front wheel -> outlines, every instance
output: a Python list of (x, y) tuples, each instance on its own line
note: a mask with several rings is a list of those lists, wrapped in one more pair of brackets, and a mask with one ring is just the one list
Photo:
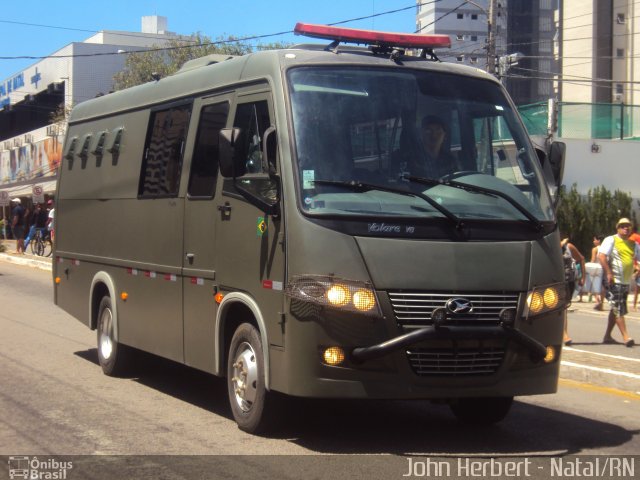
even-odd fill
[(115, 376), (122, 375), (128, 369), (128, 359), (129, 353), (127, 347), (118, 343), (115, 338), (115, 322), (110, 296), (106, 296), (101, 299), (98, 313), (97, 330), (98, 359), (104, 373), (109, 376)]
[(513, 397), (481, 397), (479, 398), (462, 398), (450, 404), (450, 407), (457, 419), (464, 423), (472, 425), (485, 426), (494, 424), (504, 419), (508, 413), (513, 402)]
[(228, 394), (233, 415), (236, 422), (241, 430), (251, 433), (263, 432), (267, 428), (270, 419), (266, 417), (269, 410), (266, 406), (274, 401), (265, 386), (265, 369), (263, 353), (263, 347), (259, 332), (254, 326), (248, 323), (243, 323), (236, 330), (230, 344), (227, 367), (227, 378)]

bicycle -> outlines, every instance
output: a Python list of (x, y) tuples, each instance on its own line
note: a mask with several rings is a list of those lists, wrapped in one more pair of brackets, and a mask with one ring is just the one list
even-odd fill
[(51, 256), (52, 252), (52, 244), (51, 239), (47, 231), (46, 233), (44, 229), (36, 229), (34, 236), (30, 244), (32, 253), (38, 256), (43, 256), (47, 257)]

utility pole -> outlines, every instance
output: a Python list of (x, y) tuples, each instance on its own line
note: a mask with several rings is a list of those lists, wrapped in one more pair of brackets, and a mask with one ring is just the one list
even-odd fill
[(496, 70), (496, 29), (497, 13), (496, 4), (496, 0), (489, 0), (489, 9), (487, 21), (488, 26), (487, 45), (487, 72), (495, 76)]

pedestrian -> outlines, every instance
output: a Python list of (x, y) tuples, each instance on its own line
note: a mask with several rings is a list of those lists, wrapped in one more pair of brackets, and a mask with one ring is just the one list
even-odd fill
[(598, 257), (604, 272), (604, 277), (607, 281), (607, 298), (610, 302), (612, 307), (609, 314), (607, 327), (603, 340), (604, 344), (617, 343), (611, 335), (615, 325), (617, 325), (623, 337), (624, 344), (628, 347), (632, 347), (635, 343), (628, 333), (626, 327), (625, 316), (628, 312), (627, 299), (632, 278), (634, 261), (640, 258), (640, 245), (630, 240), (632, 222), (627, 218), (621, 218), (616, 225), (617, 233), (604, 239), (598, 251)]
[[(585, 275), (583, 274), (579, 279), (577, 276), (577, 265), (579, 265), (582, 272), (585, 272), (585, 261), (584, 257), (574, 245), (569, 242), (569, 238), (565, 238), (561, 240), (561, 245), (564, 265), (566, 288), (566, 295), (570, 301), (576, 287), (577, 282), (581, 290), (585, 280)], [(572, 340), (568, 334), (568, 322), (565, 316), (564, 333), (564, 344), (569, 347), (572, 343)]]
[(598, 260), (598, 250), (604, 238), (604, 235), (598, 234), (593, 237), (593, 247), (591, 252), (590, 265), (587, 263), (587, 270), (593, 272), (591, 278), (591, 291), (593, 291), (595, 286), (597, 291), (594, 295), (596, 303), (594, 310), (603, 311), (604, 294), (605, 296), (604, 287), (604, 283), (602, 280), (602, 268)]
[(55, 238), (55, 208), (51, 199), (46, 203), (50, 209), (48, 213), (48, 218), (46, 224), (47, 229), (52, 243), (54, 242)]
[(25, 254), (24, 249), (25, 211), (21, 204), (20, 198), (15, 198), (11, 200), (14, 205), (11, 216), (12, 220), (11, 223), (13, 236), (16, 241), (16, 253), (21, 254)]

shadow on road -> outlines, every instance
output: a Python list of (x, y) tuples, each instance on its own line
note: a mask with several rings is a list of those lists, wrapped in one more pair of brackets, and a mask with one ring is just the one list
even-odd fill
[[(276, 430), (267, 437), (286, 440), (318, 453), (421, 455), (510, 455), (523, 456), (531, 453), (557, 455), (579, 454), (586, 450), (608, 449), (623, 445), (640, 432), (627, 430), (619, 426), (573, 414), (516, 401), (508, 417), (498, 425), (482, 428), (465, 426), (456, 420), (446, 405), (437, 405), (424, 401), (335, 400), (297, 399), (280, 397), (282, 421)], [(161, 392), (226, 418), (232, 418), (228, 402), (225, 380), (165, 359), (137, 351), (135, 366), (128, 378)], [(80, 357), (98, 365), (96, 348), (74, 353)]]

